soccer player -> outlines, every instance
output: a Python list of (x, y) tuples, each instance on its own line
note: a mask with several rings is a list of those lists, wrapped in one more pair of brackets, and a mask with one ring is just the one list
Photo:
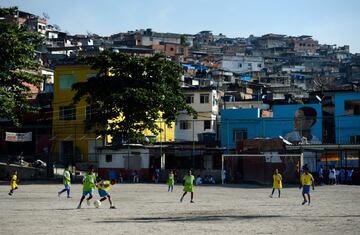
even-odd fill
[(81, 209), (81, 205), (86, 196), (88, 195), (90, 196), (86, 199), (88, 207), (90, 204), (90, 200), (92, 199), (94, 190), (95, 188), (96, 177), (94, 173), (94, 168), (95, 167), (91, 166), (88, 168), (88, 172), (86, 176), (83, 181), (83, 194), (81, 198), (78, 206), (77, 209)]
[[(304, 166), (304, 172), (301, 177), (300, 187), (299, 187), (300, 189), (303, 188), (302, 193), (304, 200), (302, 203), (303, 206), (305, 203), (306, 205), (307, 201), (309, 206), (311, 201), (310, 196), (310, 186), (312, 186), (312, 189), (315, 190), (314, 184), (314, 180), (313, 176), (309, 173), (309, 170), (307, 166)], [(306, 193), (308, 196), (308, 202), (306, 199)]]
[(168, 192), (170, 192), (170, 189), (172, 193), (173, 191), (174, 183), (175, 183), (173, 171), (170, 171), (168, 178), (167, 185), (168, 183)]
[(190, 203), (194, 203), (193, 199), (194, 193), (193, 185), (194, 183), (195, 178), (192, 174), (191, 170), (189, 170), (187, 175), (183, 177), (184, 183), (184, 192), (180, 200), (180, 202), (182, 202), (185, 195), (189, 192), (191, 193), (191, 199)]
[(14, 190), (18, 189), (17, 184), (17, 179), (18, 181), (17, 176), (17, 171), (14, 171), (14, 172), (11, 178), (10, 184), (11, 188), (9, 194), (11, 196), (13, 194)]
[(64, 189), (62, 191), (58, 192), (58, 194), (59, 198), (61, 194), (66, 191), (67, 193), (67, 198), (71, 198), (70, 195), (71, 179), (71, 175), (68, 169), (68, 166), (66, 166), (64, 170), (63, 179)]
[(282, 177), (280, 173), (279, 175), (278, 169), (275, 169), (275, 171), (273, 175), (273, 186), (272, 193), (268, 196), (272, 198), (276, 188), (277, 190), (278, 188), (278, 194), (279, 192), (278, 197), (280, 198), (281, 193), (280, 189), (282, 188)]
[(115, 184), (115, 180), (114, 179), (110, 181), (108, 180), (102, 180), (98, 183), (97, 184), (99, 196), (101, 197), (100, 202), (102, 202), (108, 198), (110, 205), (110, 209), (115, 209), (117, 208), (113, 205), (110, 194), (109, 193), (110, 188), (111, 190), (111, 186)]

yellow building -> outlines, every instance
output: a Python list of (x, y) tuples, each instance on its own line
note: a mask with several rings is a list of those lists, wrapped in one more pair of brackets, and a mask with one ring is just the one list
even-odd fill
[[(73, 107), (72, 100), (75, 92), (71, 90), (72, 85), (77, 82), (84, 82), (90, 77), (95, 76), (96, 72), (86, 65), (64, 65), (56, 67), (54, 77), (53, 129), (52, 146), (53, 161), (70, 162), (96, 162), (97, 160), (95, 152), (96, 147), (102, 146), (104, 141), (100, 136), (96, 136), (94, 131), (85, 130), (85, 121), (91, 117), (91, 108), (83, 99)], [(163, 130), (159, 135), (155, 136), (149, 131), (144, 132), (145, 136), (155, 137), (157, 142), (163, 142), (174, 141), (174, 124), (170, 129), (164, 122), (158, 121)], [(107, 141), (112, 138), (106, 138)]]
[(80, 162), (96, 161), (95, 156), (94, 147), (96, 146), (95, 142), (100, 145), (101, 143), (101, 139), (96, 140), (95, 134), (89, 131), (85, 131), (85, 125), (84, 121), (91, 116), (90, 108), (85, 101), (81, 101), (74, 106), (72, 104), (72, 99), (74, 95), (74, 91), (71, 90), (72, 85), (77, 82), (85, 82), (89, 77), (93, 76), (97, 73), (88, 66), (80, 65), (64, 65), (62, 66), (57, 66), (54, 73), (54, 91), (53, 114), (53, 139), (52, 151), (54, 160), (64, 162)]

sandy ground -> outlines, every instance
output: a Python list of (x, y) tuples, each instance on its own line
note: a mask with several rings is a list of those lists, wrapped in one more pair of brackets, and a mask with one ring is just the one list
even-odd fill
[(144, 234), (281, 234), (298, 234), (302, 233), (319, 234), (360, 234), (360, 187), (343, 185), (317, 187), (313, 193), (312, 205), (301, 205), (302, 199), (299, 189), (295, 188), (283, 188), (282, 198), (268, 198), (271, 189), (246, 186), (201, 186), (196, 188), (194, 204), (190, 204), (189, 194), (182, 203), (178, 202), (182, 192), (182, 186), (176, 186), (173, 193), (167, 193), (167, 185), (157, 184), (123, 184), (115, 185), (111, 192), (117, 209), (111, 211), (106, 200), (98, 210), (92, 204), (89, 208), (84, 201), (83, 209), (75, 209), (81, 194), (82, 187), (78, 184), (72, 187), (72, 199), (67, 199), (64, 194), (59, 200), (57, 193), (63, 185), (45, 184), (20, 185), (20, 189), (11, 196), (7, 195), (9, 187), (4, 185), (0, 186), (0, 234)]

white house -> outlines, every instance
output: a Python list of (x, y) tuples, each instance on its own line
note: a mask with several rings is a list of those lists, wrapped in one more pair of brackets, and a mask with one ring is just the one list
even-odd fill
[(199, 134), (206, 133), (216, 133), (216, 128), (219, 109), (218, 106), (219, 96), (218, 92), (214, 89), (209, 87), (197, 87), (195, 88), (184, 88), (188, 104), (198, 113), (197, 119), (194, 119), (185, 113), (182, 113), (178, 116), (175, 128), (175, 141), (199, 141)]
[(223, 56), (221, 60), (219, 61), (221, 66), (221, 69), (237, 73), (256, 72), (261, 71), (264, 67), (264, 61), (263, 57), (253, 56)]
[(135, 170), (141, 179), (149, 179), (150, 161), (150, 156), (149, 149), (141, 145), (135, 144), (129, 144), (118, 148), (114, 147), (105, 147), (98, 149), (98, 168), (99, 176), (103, 178), (117, 178), (121, 175), (122, 177), (130, 179)]

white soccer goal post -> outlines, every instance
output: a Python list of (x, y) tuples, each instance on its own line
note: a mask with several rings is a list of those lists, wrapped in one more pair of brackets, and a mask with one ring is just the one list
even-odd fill
[(271, 177), (275, 169), (279, 170), (285, 180), (289, 182), (298, 180), (300, 176), (300, 170), (304, 163), (303, 154), (279, 154), (275, 152), (268, 152), (270, 153), (258, 154), (223, 154), (221, 160), (221, 179), (223, 184), (227, 181), (235, 181), (241, 179), (241, 181), (245, 181), (263, 183), (267, 183), (273, 179)]

